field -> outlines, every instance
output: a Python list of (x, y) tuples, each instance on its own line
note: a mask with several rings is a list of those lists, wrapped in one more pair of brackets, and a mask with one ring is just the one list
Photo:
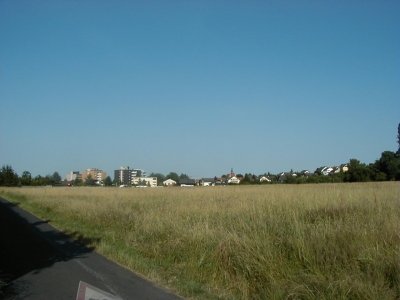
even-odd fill
[(91, 242), (98, 252), (187, 298), (202, 299), (394, 299), (400, 298), (400, 183), (388, 182), (384, 183), (300, 185), (279, 185), (191, 188), (120, 189), (114, 188), (0, 188), (0, 195), (45, 219), (50, 219), (52, 225), (69, 233), (78, 232)]

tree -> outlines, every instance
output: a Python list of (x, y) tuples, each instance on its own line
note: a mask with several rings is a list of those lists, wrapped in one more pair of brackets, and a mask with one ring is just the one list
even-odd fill
[(82, 186), (83, 184), (83, 182), (81, 178), (76, 178), (74, 181), (73, 185), (78, 186)]
[(179, 176), (178, 174), (174, 172), (170, 172), (167, 176), (166, 174), (166, 179), (171, 179), (175, 181), (175, 182), (179, 182)]
[(398, 143), (399, 147), (398, 148), (397, 154), (400, 155), (400, 124), (399, 122), (398, 129)]
[(19, 184), (19, 180), (18, 176), (14, 171), (10, 165), (5, 165), (7, 166), (3, 166), (0, 171), (0, 185), (7, 186), (16, 186)]
[(54, 184), (58, 184), (60, 183), (62, 179), (58, 172), (54, 172), (52, 176), (51, 174), (51, 180), (53, 183)]
[(189, 179), (191, 178), (186, 174), (182, 173), (181, 173), (179, 177), (180, 180)]
[(291, 169), (291, 173), (287, 174), (285, 178), (284, 182), (288, 184), (293, 184), (297, 183), (297, 178), (296, 176), (292, 176), (293, 172), (292, 174), (293, 171)]
[(32, 179), (31, 185), (36, 186), (44, 185), (43, 184), (43, 177), (40, 175), (38, 175)]
[(255, 175), (249, 173), (245, 173), (245, 175), (243, 176), (240, 174), (239, 174), (235, 177), (240, 178), (242, 178), (240, 182), (240, 184), (251, 184), (255, 183)]
[(95, 185), (95, 181), (92, 177), (91, 174), (89, 174), (86, 179), (85, 181), (85, 185), (89, 186), (93, 186)]
[(400, 155), (390, 151), (385, 151), (381, 154), (381, 158), (374, 163), (376, 164), (373, 164), (374, 173), (376, 181), (377, 180), (400, 180)]
[(32, 184), (32, 177), (30, 172), (28, 171), (24, 171), (22, 174), (21, 178), (20, 179), (22, 185), (28, 186)]
[(51, 175), (47, 175), (44, 177), (40, 176), (42, 175), (37, 175), (36, 177), (32, 179), (32, 181), (31, 185), (38, 186), (52, 185), (53, 184), (53, 180)]
[(372, 173), (370, 168), (363, 163), (356, 159), (350, 159), (349, 164), (348, 163), (349, 170), (345, 175), (345, 181), (352, 182), (359, 182), (370, 181)]
[(110, 177), (111, 176), (107, 176), (104, 180), (104, 185), (107, 186), (112, 186), (113, 183)]

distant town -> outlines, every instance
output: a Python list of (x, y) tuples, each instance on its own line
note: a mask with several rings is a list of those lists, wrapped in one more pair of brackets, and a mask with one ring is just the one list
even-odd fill
[(219, 176), (204, 178), (191, 178), (186, 174), (179, 174), (172, 172), (166, 175), (159, 173), (152, 173), (148, 174), (142, 169), (127, 166), (114, 170), (113, 178), (100, 168), (89, 168), (83, 171), (71, 171), (62, 179), (57, 171), (50, 175), (32, 177), (30, 171), (25, 171), (19, 176), (10, 165), (3, 165), (0, 171), (0, 186), (102, 186), (133, 187), (166, 187), (179, 186), (184, 187), (234, 185), (244, 184), (305, 183), (328, 183), (351, 182), (384, 181), (400, 180), (400, 125), (399, 123), (397, 140), (399, 147), (397, 151), (385, 151), (381, 153), (381, 157), (374, 162), (369, 164), (363, 163), (356, 159), (350, 159), (348, 163), (344, 163), (336, 166), (322, 166), (313, 171), (308, 170), (281, 172), (277, 174), (266, 173), (260, 174), (242, 173), (235, 173), (233, 169), (226, 173)]
[(224, 174), (212, 177), (192, 178), (186, 174), (178, 174), (172, 171), (166, 175), (159, 173), (148, 173), (142, 169), (127, 166), (114, 170), (113, 178), (103, 170), (99, 168), (89, 168), (83, 171), (70, 171), (63, 179), (57, 171), (50, 175), (32, 177), (30, 171), (23, 171), (20, 177), (10, 165), (3, 165), (0, 171), (0, 186), (111, 186), (124, 188), (129, 187), (143, 188), (148, 187), (169, 187), (178, 186), (182, 187), (239, 185), (254, 184), (272, 184), (281, 183), (286, 184), (356, 182), (379, 181), (387, 181), (400, 180), (400, 139), (398, 152), (386, 151), (382, 152), (380, 158), (373, 163), (365, 164), (356, 159), (350, 159), (348, 163), (344, 163), (336, 166), (322, 166), (313, 171), (306, 170), (298, 171), (292, 170), (275, 174), (267, 173), (260, 174), (244, 173), (237, 173), (232, 169)]
[(64, 184), (69, 186), (78, 185), (89, 185), (108, 186), (112, 185), (122, 187), (146, 187), (169, 186), (184, 186), (182, 187), (199, 186), (234, 185), (243, 183), (260, 184), (278, 182), (283, 183), (288, 181), (292, 178), (309, 178), (312, 176), (330, 176), (348, 172), (349, 168), (347, 164), (343, 164), (339, 166), (329, 167), (325, 166), (319, 168), (313, 172), (306, 170), (299, 172), (283, 172), (276, 175), (266, 173), (261, 175), (247, 174), (236, 174), (233, 170), (221, 176), (217, 176), (206, 178), (199, 178), (195, 179), (191, 178), (185, 174), (178, 175), (177, 173), (171, 172), (165, 176), (159, 173), (152, 173), (149, 175), (142, 169), (132, 168), (128, 166), (120, 168), (114, 171), (114, 179), (112, 180), (103, 170), (96, 168), (90, 168), (81, 172), (77, 171), (72, 171), (65, 176)]
[[(223, 175), (206, 178), (200, 178), (194, 179), (185, 174), (178, 174), (174, 172), (164, 175), (160, 173), (152, 173), (148, 175), (143, 169), (136, 168), (132, 168), (128, 166), (114, 170), (114, 177), (113, 181), (103, 170), (96, 168), (89, 168), (82, 172), (76, 171), (72, 171), (66, 175), (65, 179), (62, 182), (58, 173), (45, 177), (48, 181), (62, 185), (73, 186), (78, 186), (82, 185), (93, 186), (143, 187), (176, 186), (187, 187), (250, 184), (295, 183), (361, 182), (372, 181), (383, 181), (400, 180), (400, 123), (398, 129), (397, 141), (399, 146), (397, 152), (387, 151), (381, 152), (381, 157), (373, 163), (367, 164), (363, 163), (356, 159), (350, 159), (349, 163), (344, 163), (337, 166), (323, 166), (312, 172), (308, 170), (283, 172), (276, 174), (266, 173), (258, 175), (249, 173), (241, 174), (236, 174), (233, 169)], [(26, 170), (20, 178), (15, 174), (10, 166), (4, 166), (0, 172), (0, 185), (4, 185), (4, 177), (10, 182), (23, 184), (30, 175)], [(43, 178), (35, 180), (40, 183)]]

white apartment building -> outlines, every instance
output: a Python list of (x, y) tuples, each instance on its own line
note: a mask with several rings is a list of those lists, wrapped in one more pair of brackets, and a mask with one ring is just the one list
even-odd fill
[(156, 187), (157, 185), (157, 177), (132, 177), (131, 183), (132, 185), (141, 186), (143, 185), (151, 187)]
[(68, 182), (72, 182), (76, 180), (77, 179), (82, 179), (82, 176), (79, 171), (72, 171), (65, 176), (67, 177), (65, 177)]

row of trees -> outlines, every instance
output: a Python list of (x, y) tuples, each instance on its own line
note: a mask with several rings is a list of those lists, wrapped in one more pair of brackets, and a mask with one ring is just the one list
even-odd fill
[(373, 163), (366, 165), (368, 164), (363, 163), (356, 159), (351, 159), (348, 164), (349, 171), (325, 176), (321, 175), (303, 176), (289, 176), (285, 178), (284, 183), (311, 183), (334, 182), (356, 182), (379, 181), (389, 181), (400, 180), (400, 151), (396, 152), (386, 151), (382, 153), (380, 158)]
[[(10, 165), (4, 165), (0, 170), (0, 186), (33, 186), (62, 185), (62, 179), (58, 172), (55, 172), (51, 175), (42, 176), (40, 175), (33, 177), (29, 171), (24, 171), (21, 176), (16, 173)], [(178, 174), (174, 172), (170, 172), (169, 174), (165, 175), (158, 173), (154, 173), (150, 174), (150, 177), (157, 177), (158, 181), (160, 184), (167, 179), (172, 179), (177, 182), (184, 179), (189, 179), (189, 176), (186, 174)], [(95, 179), (94, 179), (89, 175), (84, 181), (80, 179), (76, 179), (72, 184), (75, 186), (94, 186), (98, 185)], [(109, 175), (102, 182), (104, 186), (110, 186), (118, 184), (112, 180)]]
[(62, 179), (58, 172), (55, 172), (51, 175), (42, 176), (40, 175), (33, 177), (29, 171), (24, 171), (21, 176), (16, 173), (10, 165), (6, 165), (1, 168), (0, 173), (0, 186), (17, 186), (21, 185), (26, 186), (38, 186), (55, 185), (59, 185)]

